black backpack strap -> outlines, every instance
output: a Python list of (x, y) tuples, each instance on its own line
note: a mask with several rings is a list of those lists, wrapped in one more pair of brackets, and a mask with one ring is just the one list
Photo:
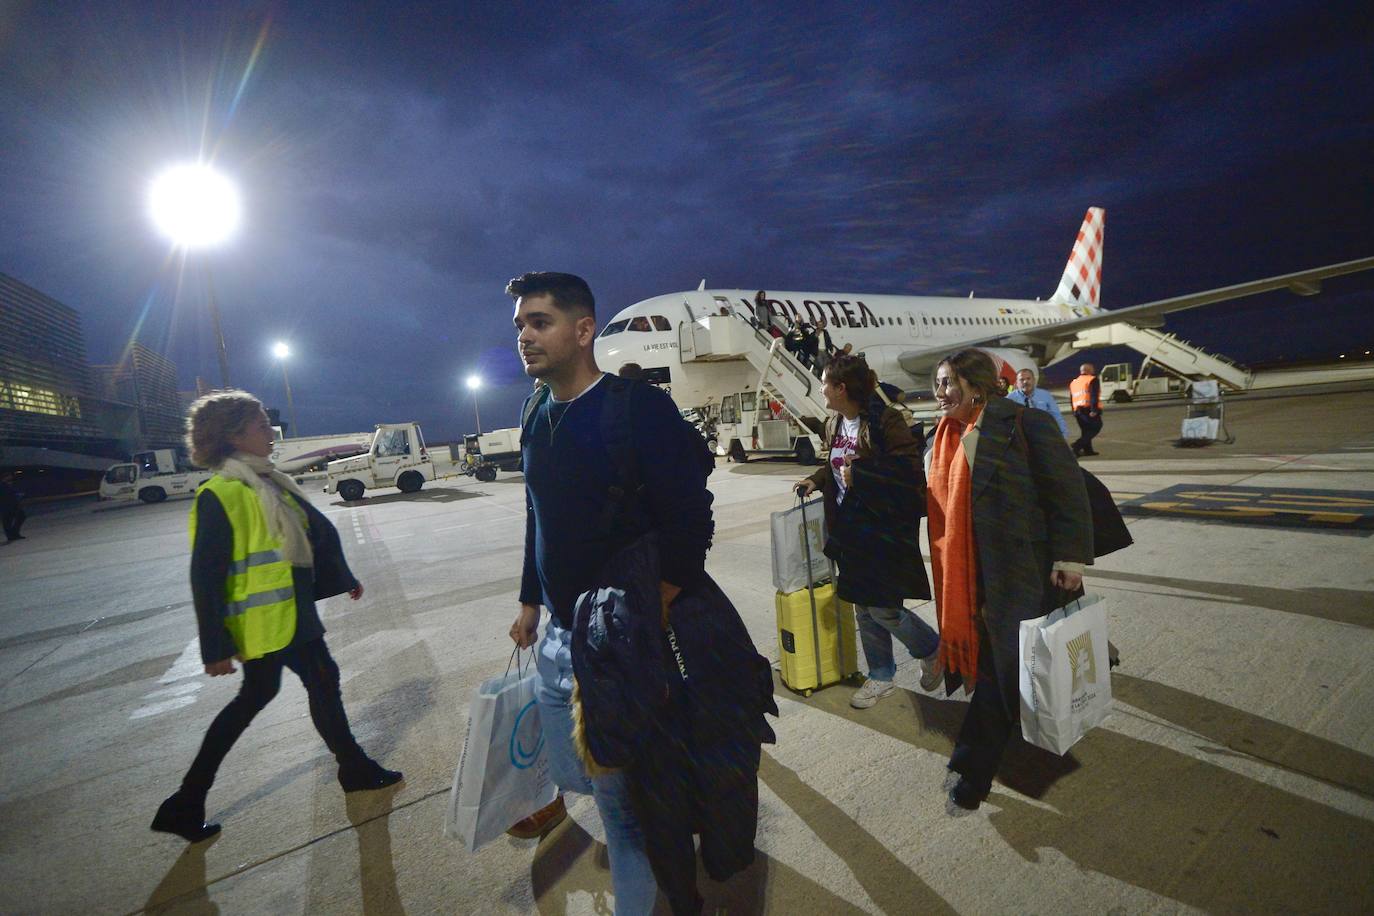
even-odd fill
[(631, 400), (634, 386), (640, 382), (613, 376), (607, 381), (608, 387), (603, 404), (601, 418), (601, 434), (614, 474), (615, 481), (608, 490), (608, 498), (600, 522), (603, 531), (613, 532), (620, 523), (637, 523), (636, 514), (641, 507), (640, 502), (643, 486), (638, 472), (631, 417)]
[(548, 384), (540, 384), (526, 399), (522, 409), (521, 432), (520, 443), (522, 447), (526, 444), (526, 438), (530, 431), (530, 423), (532, 418), (537, 412), (539, 408), (548, 398), (550, 390)]

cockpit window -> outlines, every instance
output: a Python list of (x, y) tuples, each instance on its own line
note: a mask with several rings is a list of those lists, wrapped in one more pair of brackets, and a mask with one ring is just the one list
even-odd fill
[(614, 335), (624, 331), (629, 323), (629, 319), (612, 322), (605, 326), (600, 336), (603, 337)]
[(673, 329), (667, 318), (659, 315), (654, 315), (651, 320), (655, 329), (659, 331), (669, 331)]
[(637, 316), (630, 320), (628, 330), (632, 332), (647, 332), (651, 331), (650, 323), (648, 318), (644, 316)]

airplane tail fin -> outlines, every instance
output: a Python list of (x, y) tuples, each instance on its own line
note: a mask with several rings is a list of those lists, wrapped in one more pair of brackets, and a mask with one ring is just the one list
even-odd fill
[(1105, 211), (1099, 207), (1090, 207), (1087, 211), (1057, 289), (1049, 301), (1066, 305), (1084, 307), (1094, 312), (1100, 309), (1101, 284), (1105, 223)]

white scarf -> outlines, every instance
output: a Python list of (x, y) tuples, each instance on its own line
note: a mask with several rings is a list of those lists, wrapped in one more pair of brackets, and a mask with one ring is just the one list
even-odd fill
[(276, 469), (269, 458), (235, 452), (222, 463), (217, 472), (220, 476), (245, 483), (255, 490), (266, 516), (271, 533), (282, 541), (281, 554), (294, 567), (313, 567), (313, 553), (299, 507), (289, 504), (288, 490), (304, 500), (306, 496), (291, 477)]

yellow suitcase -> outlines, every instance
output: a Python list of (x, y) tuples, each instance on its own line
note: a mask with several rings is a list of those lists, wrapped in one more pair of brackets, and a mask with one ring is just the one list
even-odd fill
[[(783, 683), (790, 689), (808, 695), (815, 689), (841, 681), (858, 671), (854, 605), (836, 599), (834, 582), (827, 582), (810, 589), (774, 594)], [(813, 612), (812, 593), (815, 599)]]

